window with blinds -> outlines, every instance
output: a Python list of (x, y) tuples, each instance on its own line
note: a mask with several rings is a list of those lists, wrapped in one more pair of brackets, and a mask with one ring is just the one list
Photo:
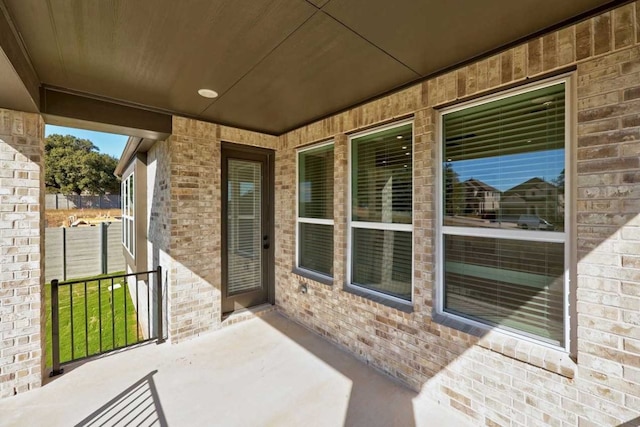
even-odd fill
[(351, 139), (351, 190), (350, 253), (350, 284), (393, 297), (408, 301), (412, 299), (412, 187), (413, 127), (412, 123), (404, 123), (366, 133)]
[(121, 199), (122, 221), (122, 243), (126, 250), (134, 257), (135, 245), (135, 230), (134, 221), (135, 217), (134, 210), (134, 197), (135, 193), (134, 184), (134, 173), (130, 173), (121, 183)]
[(334, 150), (333, 143), (298, 151), (298, 225), (297, 265), (300, 268), (331, 277), (333, 276), (333, 224)]
[(567, 126), (565, 118), (566, 81), (562, 80), (470, 106), (464, 106), (442, 113), (441, 214), (441, 297), (442, 311), (467, 319), (514, 331), (561, 347), (565, 346), (566, 315), (565, 218), (566, 214), (565, 157)]

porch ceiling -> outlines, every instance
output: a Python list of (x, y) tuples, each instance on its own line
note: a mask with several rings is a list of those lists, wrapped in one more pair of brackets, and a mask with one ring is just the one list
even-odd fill
[[(200, 0), (181, 2), (170, 0), (102, 1), (66, 0), (0, 0), (0, 8), (14, 25), (25, 53), (42, 85), (249, 129), (278, 134), (359, 103), (559, 24), (604, 7), (612, 7), (625, 1), (585, 0), (560, 1), (554, 0), (447, 0)], [(221, 95), (212, 101), (197, 95), (199, 88), (213, 88)], [(16, 94), (7, 95), (0, 91), (0, 107), (14, 106)], [(0, 61), (6, 61), (9, 56), (0, 55)]]

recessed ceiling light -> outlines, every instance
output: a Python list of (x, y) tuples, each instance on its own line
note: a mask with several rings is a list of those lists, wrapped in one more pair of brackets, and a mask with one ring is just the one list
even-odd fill
[(199, 95), (206, 98), (214, 98), (218, 97), (218, 93), (216, 91), (209, 89), (199, 89), (198, 92)]
[(402, 149), (405, 150), (407, 149), (407, 146), (402, 146)]
[(448, 158), (447, 161), (450, 162), (453, 160), (450, 158)]
[(402, 135), (398, 135), (396, 138), (400, 140), (401, 139), (403, 139), (403, 136)]

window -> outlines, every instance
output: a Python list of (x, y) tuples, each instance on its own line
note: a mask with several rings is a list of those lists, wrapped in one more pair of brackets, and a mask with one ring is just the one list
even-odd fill
[(327, 276), (333, 277), (333, 224), (334, 150), (333, 143), (299, 151), (298, 156), (298, 230), (297, 267)]
[(124, 246), (131, 255), (134, 256), (135, 250), (134, 201), (135, 190), (134, 189), (134, 174), (132, 173), (122, 181), (121, 188), (122, 221), (122, 242)]
[(349, 227), (350, 245), (349, 280), (350, 284), (385, 296), (411, 302), (412, 296), (412, 182), (413, 127), (412, 123), (403, 123), (370, 132), (351, 138), (351, 211)]
[(466, 323), (481, 323), (527, 336), (560, 347), (567, 347), (567, 250), (565, 228), (567, 190), (565, 186), (567, 127), (565, 106), (567, 79), (531, 87), (499, 97), (443, 111), (441, 115), (442, 137), (439, 196), (441, 202), (439, 216), (439, 286), (438, 311), (447, 316), (453, 316)]

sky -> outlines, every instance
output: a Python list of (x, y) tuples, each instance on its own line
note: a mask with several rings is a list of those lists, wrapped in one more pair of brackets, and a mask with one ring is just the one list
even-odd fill
[(92, 131), (81, 129), (50, 125), (45, 125), (45, 136), (48, 136), (52, 134), (71, 135), (83, 139), (88, 139), (99, 148), (100, 153), (105, 153), (113, 156), (118, 159), (119, 159), (126, 144), (128, 136)]
[(564, 167), (564, 160), (565, 154), (563, 149), (558, 149), (492, 157), (478, 159), (454, 161), (449, 162), (461, 181), (474, 178), (492, 186), (501, 191), (505, 191), (530, 179), (536, 177), (551, 182), (559, 176)]

